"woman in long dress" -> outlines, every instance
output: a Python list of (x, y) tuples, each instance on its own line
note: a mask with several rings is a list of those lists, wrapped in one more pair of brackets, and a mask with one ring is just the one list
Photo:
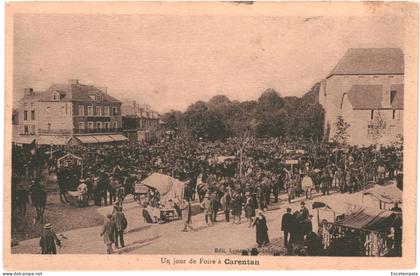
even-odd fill
[(269, 244), (268, 229), (265, 216), (264, 216), (262, 211), (260, 209), (258, 212), (258, 215), (255, 220), (252, 226), (255, 226), (256, 228), (256, 241), (259, 247)]
[(107, 247), (107, 252), (108, 254), (112, 254), (113, 253), (112, 244), (114, 241), (114, 231), (115, 231), (113, 222), (111, 221), (112, 215), (110, 214), (107, 215), (107, 220), (104, 225), (102, 229), (102, 231), (100, 235), (104, 237), (103, 238), (104, 242)]

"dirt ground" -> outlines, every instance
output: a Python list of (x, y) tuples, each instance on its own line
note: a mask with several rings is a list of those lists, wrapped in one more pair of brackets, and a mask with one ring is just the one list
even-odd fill
[[(54, 182), (54, 178), (46, 178), (43, 182), (43, 188), (48, 192), (47, 204), (44, 215), (44, 223), (52, 223), (58, 232), (64, 232), (74, 229), (90, 227), (100, 225), (103, 223), (103, 217), (97, 211), (98, 207), (94, 206), (90, 206), (85, 208), (77, 208), (69, 204), (61, 203), (59, 198), (58, 185)], [(42, 231), (42, 224), (35, 222), (36, 212), (34, 207), (28, 204), (26, 215), (22, 216), (18, 210), (14, 210), (12, 218), (12, 240), (19, 241), (30, 239), (40, 236)], [(27, 189), (29, 188), (29, 180), (19, 180)]]
[[(177, 220), (164, 224), (146, 224), (143, 218), (141, 206), (129, 196), (124, 202), (123, 209), (128, 221), (128, 227), (125, 233), (126, 248), (116, 249), (115, 254), (224, 254), (230, 254), (241, 255), (242, 251), (256, 247), (256, 236), (255, 229), (249, 228), (245, 218), (240, 225), (225, 222), (221, 211), (218, 217), (219, 222), (212, 226), (206, 226), (204, 219), (204, 214), (197, 214), (192, 218), (195, 231), (189, 232), (182, 232), (183, 226), (183, 220)], [(106, 248), (100, 235), (104, 216), (112, 211), (112, 206), (77, 208), (60, 202), (56, 183), (47, 180), (45, 186), (49, 194), (48, 203), (45, 214), (45, 223), (52, 223), (56, 232), (63, 243), (63, 247), (59, 249), (60, 254), (106, 254)], [(269, 205), (271, 209), (265, 212), (269, 231), (270, 245), (259, 250), (261, 255), (271, 255), (275, 254), (284, 255), (283, 244), (283, 235), (281, 231), (281, 219), (287, 207), (291, 207), (293, 211), (299, 210), (304, 197), (297, 198), (292, 204), (288, 204), (287, 195), (281, 194), (279, 203)], [(13, 253), (24, 253), (35, 254), (39, 253), (39, 237), (43, 226), (33, 222), (34, 212), (33, 208), (29, 207), (26, 217), (16, 216), (20, 220), (16, 225), (21, 228), (14, 229), (13, 237), (20, 242), (11, 248)], [(318, 212), (311, 208), (312, 202), (320, 200), (326, 201), (336, 207), (343, 207), (350, 203), (376, 207), (377, 202), (369, 201), (361, 192), (350, 194), (333, 193), (327, 196), (314, 195), (314, 199), (306, 201), (310, 213), (314, 215), (313, 225), (316, 232)]]

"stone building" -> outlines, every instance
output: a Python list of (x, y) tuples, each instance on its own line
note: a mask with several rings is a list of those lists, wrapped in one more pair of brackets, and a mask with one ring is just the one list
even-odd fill
[(159, 125), (159, 120), (160, 116), (159, 113), (151, 109), (150, 105), (141, 105), (133, 101), (124, 101), (121, 106), (122, 112), (123, 130), (125, 135), (133, 142), (139, 142), (148, 141), (158, 136), (160, 130)]
[(40, 92), (36, 92), (31, 88), (25, 89), (24, 97), (18, 102), (18, 120), (19, 136), (14, 138), (18, 141), (29, 140), (35, 137), (37, 144), (56, 145), (64, 145), (68, 143), (71, 138), (80, 143), (103, 143), (127, 140), (122, 134), (121, 102), (108, 94), (105, 88), (100, 88), (90, 85), (81, 84), (78, 80), (71, 80), (66, 84), (52, 84), (46, 91)]
[(326, 136), (330, 142), (336, 132), (336, 122), (340, 115), (350, 126), (347, 131), (349, 136), (348, 143), (352, 145), (388, 145), (399, 140), (403, 133), (404, 87), (404, 56), (402, 50), (397, 48), (358, 48), (349, 49), (345, 55), (338, 63), (326, 79), (322, 80), (319, 95), (319, 103), (325, 108), (325, 126)]

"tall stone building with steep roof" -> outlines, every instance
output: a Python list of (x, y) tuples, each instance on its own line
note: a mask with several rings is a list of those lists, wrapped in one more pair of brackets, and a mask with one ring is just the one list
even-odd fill
[(326, 79), (322, 80), (319, 95), (319, 103), (325, 108), (325, 134), (330, 142), (336, 132), (335, 124), (340, 115), (350, 126), (347, 132), (349, 136), (348, 143), (352, 145), (388, 145), (399, 140), (403, 132), (404, 88), (404, 55), (401, 49), (397, 48), (350, 48)]

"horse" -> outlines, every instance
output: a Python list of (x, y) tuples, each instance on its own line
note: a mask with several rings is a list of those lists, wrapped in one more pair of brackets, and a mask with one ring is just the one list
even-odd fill
[(36, 217), (36, 221), (38, 221), (41, 223), (43, 223), (43, 218), (47, 200), (47, 193), (43, 190), (40, 188), (33, 191), (32, 190), (31, 197), (32, 205), (35, 206), (37, 215)]
[(198, 193), (199, 201), (201, 202), (203, 201), (205, 196), (208, 191), (208, 186), (205, 182), (201, 182), (197, 184), (196, 189), (197, 195)]

